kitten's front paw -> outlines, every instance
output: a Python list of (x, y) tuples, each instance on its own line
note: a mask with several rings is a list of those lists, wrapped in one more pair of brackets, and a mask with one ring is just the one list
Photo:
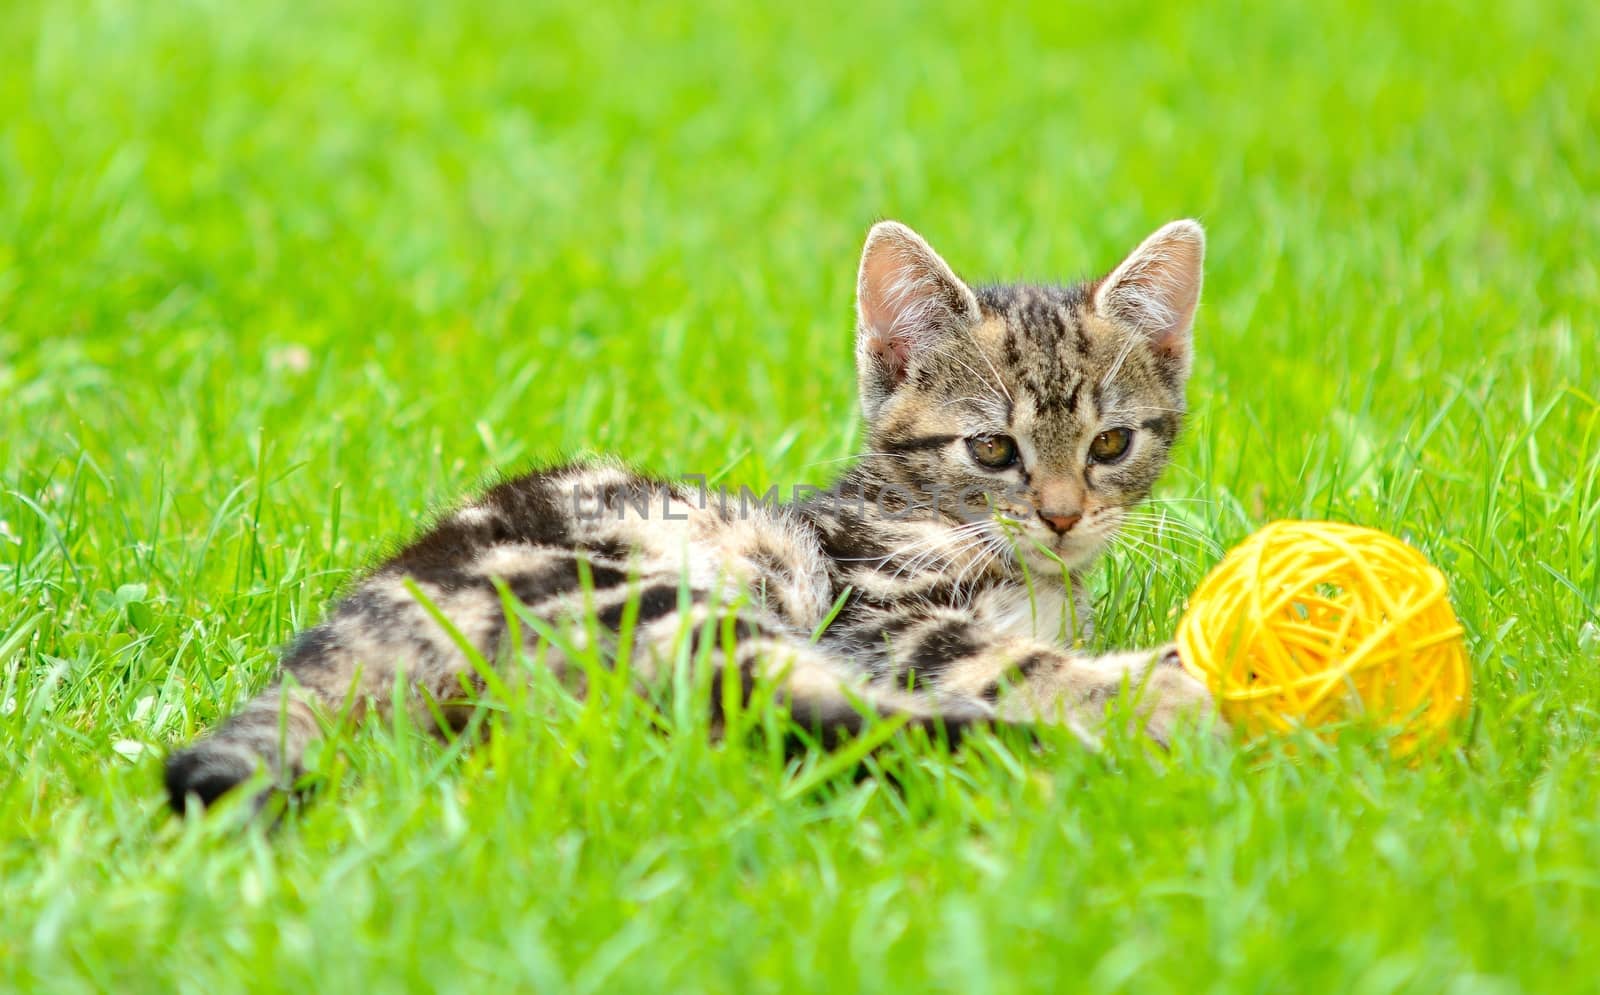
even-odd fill
[[(1107, 709), (1099, 718), (1103, 722), (1122, 708), (1129, 707), (1142, 723), (1145, 734), (1162, 746), (1167, 746), (1178, 729), (1189, 724), (1206, 726), (1218, 739), (1226, 735), (1228, 729), (1217, 713), (1209, 689), (1184, 669), (1176, 646), (1169, 644), (1158, 649), (1113, 654), (1093, 660), (1088, 664), (1097, 685), (1082, 699), (1086, 707)], [(1132, 702), (1127, 706), (1112, 700), (1125, 686)]]
[(1160, 745), (1167, 746), (1178, 729), (1189, 724), (1205, 726), (1214, 738), (1223, 739), (1227, 733), (1227, 726), (1220, 716), (1207, 686), (1184, 669), (1177, 648), (1170, 644), (1155, 651), (1147, 667), (1142, 695), (1136, 692), (1136, 710), (1145, 718), (1145, 732)]

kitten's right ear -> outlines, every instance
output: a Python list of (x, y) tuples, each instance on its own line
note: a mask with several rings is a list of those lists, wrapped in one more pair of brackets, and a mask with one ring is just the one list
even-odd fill
[(1205, 237), (1202, 227), (1194, 219), (1170, 222), (1151, 235), (1093, 290), (1094, 309), (1145, 335), (1157, 358), (1180, 380), (1187, 379), (1192, 361), (1192, 327), (1203, 280)]
[(972, 327), (981, 319), (977, 298), (921, 236), (905, 225), (886, 220), (873, 226), (867, 237), (859, 270), (857, 293), (857, 361), (864, 401), (870, 411), (903, 381), (908, 365), (919, 350), (947, 334)]

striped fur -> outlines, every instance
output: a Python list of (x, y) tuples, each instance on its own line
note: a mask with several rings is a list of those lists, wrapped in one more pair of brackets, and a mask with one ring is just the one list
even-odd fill
[[(398, 683), (411, 691), (404, 704), (420, 722), (461, 726), (485, 680), (457, 639), (489, 662), (509, 659), (513, 632), (533, 654), (534, 628), (508, 624), (500, 587), (553, 626), (590, 616), (603, 653), (630, 614), (634, 617), (632, 675), (645, 687), (660, 680), (681, 643), (718, 635), (702, 659), (736, 671), (740, 688), (775, 687), (797, 721), (828, 738), (856, 731), (870, 714), (902, 715), (954, 738), (975, 723), (1061, 723), (1091, 742), (1112, 697), (1133, 686), (1147, 733), (1163, 742), (1181, 717), (1210, 704), (1169, 648), (1092, 657), (1073, 650), (1091, 631), (1081, 578), (1132, 506), (1149, 494), (1181, 426), (1204, 238), (1192, 221), (1159, 230), (1102, 282), (1068, 287), (967, 287), (911, 229), (886, 221), (869, 233), (858, 288), (857, 359), (869, 449), (830, 491), (786, 504), (718, 501), (685, 484), (647, 479), (608, 461), (560, 466), (508, 480), (452, 512), (357, 584), (322, 623), (302, 633), (283, 656), (284, 677), (207, 737), (170, 757), (165, 778), (173, 807), (208, 803), (265, 769), (276, 789), (294, 785), (305, 753), (331, 715), (387, 718)], [(996, 436), (1015, 441), (1016, 464), (997, 468), (977, 462), (971, 440)], [(1109, 429), (1128, 430), (1130, 442), (1114, 461), (1091, 458), (1095, 438)], [(581, 693), (582, 672), (557, 647), (544, 646), (542, 660)], [(736, 638), (730, 659), (720, 637), (730, 626)]]

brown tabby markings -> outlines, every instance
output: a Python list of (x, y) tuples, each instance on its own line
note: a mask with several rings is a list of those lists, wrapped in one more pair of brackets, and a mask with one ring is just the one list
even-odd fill
[[(464, 723), (483, 682), (453, 638), (410, 592), (413, 583), (485, 660), (504, 660), (513, 648), (533, 652), (537, 638), (528, 625), (514, 648), (497, 584), (502, 584), (536, 616), (559, 626), (592, 611), (602, 644), (616, 635), (628, 610), (637, 611), (631, 672), (644, 687), (657, 682), (686, 641), (692, 659), (704, 648), (718, 674), (731, 666), (748, 695), (764, 680), (777, 687), (797, 722), (830, 738), (863, 727), (862, 708), (959, 735), (976, 722), (1063, 723), (1091, 742), (1110, 698), (1132, 685), (1148, 734), (1163, 743), (1183, 713), (1207, 708), (1207, 693), (1178, 667), (1170, 649), (1090, 656), (1068, 649), (1090, 633), (1089, 609), (1079, 580), (1133, 506), (1149, 495), (1181, 425), (1205, 239), (1198, 224), (1181, 220), (1158, 230), (1105, 279), (1088, 285), (967, 287), (911, 229), (886, 221), (869, 232), (858, 283), (857, 367), (869, 451), (839, 480), (834, 497), (726, 510), (686, 485), (648, 480), (612, 463), (560, 466), (506, 481), (449, 515), (358, 584), (322, 623), (301, 634), (282, 660), (287, 675), (210, 735), (170, 758), (166, 781), (174, 808), (211, 801), (265, 767), (278, 787), (291, 787), (322, 717), (352, 706), (355, 716), (387, 715), (397, 679), (413, 689), (410, 707), (423, 722)], [(543, 660), (581, 693), (581, 669), (549, 646)], [(603, 516), (576, 514), (573, 490), (614, 499)], [(739, 636), (730, 660), (721, 651), (724, 624)], [(651, 493), (646, 517), (623, 495)], [(836, 604), (840, 610), (816, 644), (809, 640)], [(907, 496), (931, 506), (901, 515)]]

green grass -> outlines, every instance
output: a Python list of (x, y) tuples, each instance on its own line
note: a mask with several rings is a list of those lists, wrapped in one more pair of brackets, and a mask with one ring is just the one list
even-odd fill
[[(1600, 7), (1590, 3), (1276, 5), (955, 8), (730, 4), (694, 10), (576, 5), (13, 1), (0, 8), (0, 954), (0, 987), (46, 991), (636, 990), (1546, 991), (1592, 987), (1600, 933), (1600, 200)], [(901, 785), (788, 768), (760, 741), (713, 746), (685, 713), (660, 737), (632, 699), (603, 697), (545, 719), (511, 709), (485, 749), (448, 752), (408, 728), (363, 733), (320, 758), (332, 784), (305, 816), (268, 835), (230, 815), (186, 822), (166, 816), (157, 783), (163, 750), (205, 729), (268, 678), (276, 645), (319, 614), (349, 574), (495, 469), (587, 448), (752, 485), (817, 479), (854, 444), (850, 301), (858, 243), (871, 220), (891, 215), (919, 227), (969, 278), (1085, 276), (1107, 268), (1160, 221), (1193, 214), (1212, 235), (1190, 430), (1163, 495), (1223, 548), (1275, 516), (1344, 518), (1401, 533), (1446, 570), (1477, 668), (1475, 713), (1463, 748), (1409, 768), (1356, 741), (1323, 752), (1181, 744), (1168, 756), (1119, 740), (1103, 756), (987, 741), (955, 759), (893, 746), (881, 759)], [(1216, 557), (1175, 544), (1163, 567), (1118, 560), (1097, 576), (1109, 646), (1168, 638), (1187, 591)]]

